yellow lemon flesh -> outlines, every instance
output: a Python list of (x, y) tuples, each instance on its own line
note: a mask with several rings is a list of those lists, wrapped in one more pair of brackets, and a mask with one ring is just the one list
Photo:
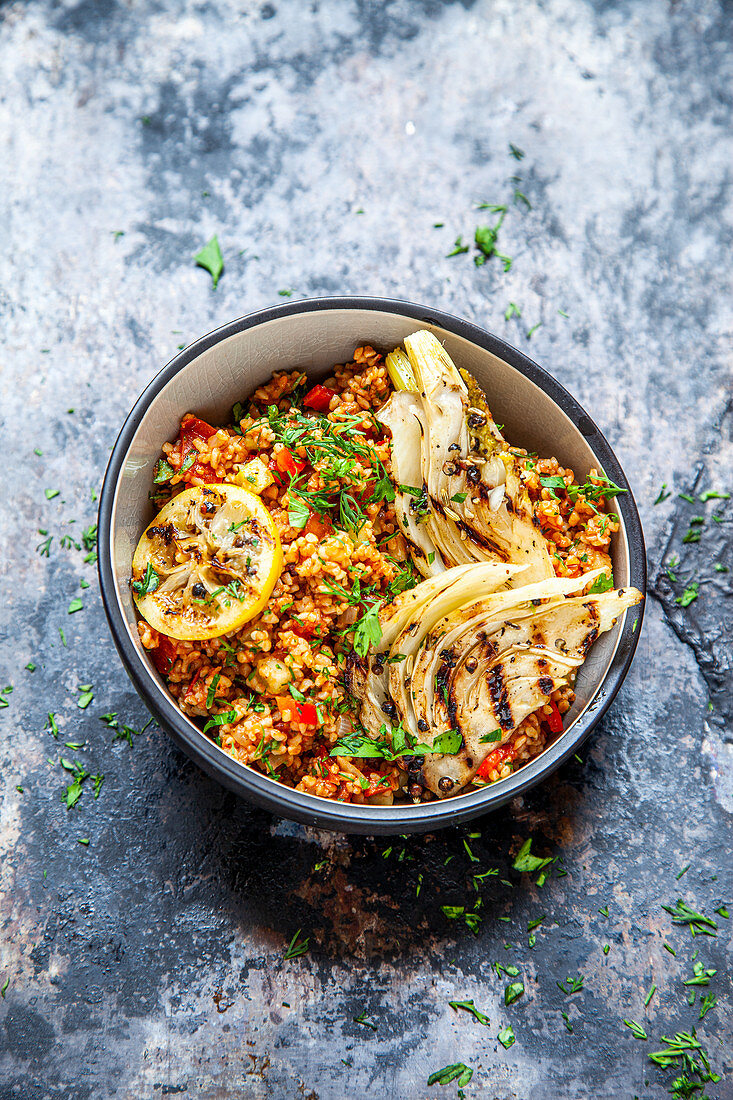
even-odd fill
[(274, 521), (258, 496), (232, 484), (215, 484), (186, 489), (166, 504), (141, 536), (132, 562), (132, 592), (141, 615), (158, 631), (178, 640), (206, 640), (235, 631), (262, 611), (284, 566), (281, 544)]

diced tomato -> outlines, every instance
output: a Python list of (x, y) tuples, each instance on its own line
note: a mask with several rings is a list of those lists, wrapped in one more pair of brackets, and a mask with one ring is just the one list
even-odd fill
[(163, 675), (167, 675), (170, 671), (171, 667), (177, 656), (177, 646), (174, 640), (160, 633), (158, 645), (152, 652), (152, 658), (155, 665), (159, 672)]
[(495, 770), (498, 766), (514, 759), (516, 752), (515, 746), (513, 742), (508, 742), (506, 745), (500, 746), (491, 752), (482, 763), (478, 769), (476, 774), (479, 778), (488, 779), (491, 772)]
[(296, 477), (306, 468), (306, 463), (301, 460), (287, 449), (283, 448), (275, 454), (273, 461), (275, 467), (273, 474), (280, 485), (285, 485), (286, 481), (283, 475), (290, 475), (290, 477)]
[(315, 410), (322, 413), (327, 411), (329, 407), (331, 399), (336, 396), (336, 392), (320, 384), (316, 384), (306, 395), (303, 401), (304, 405)]
[(303, 534), (315, 534), (317, 538), (322, 539), (333, 530), (331, 524), (323, 520), (322, 517), (312, 513), (309, 518), (303, 530)]
[(561, 733), (563, 729), (563, 720), (556, 703), (551, 699), (549, 703), (552, 713), (544, 719), (552, 733)]
[(290, 721), (311, 726), (317, 726), (319, 722), (315, 705), (308, 702), (301, 703), (288, 696), (284, 697), (276, 697), (276, 702), (281, 715), (290, 714)]
[(384, 778), (380, 773), (372, 772), (366, 775), (369, 785), (367, 789), (363, 792), (364, 797), (368, 799), (379, 793), (383, 794), (392, 790), (391, 785), (384, 783)]
[(317, 628), (315, 624), (294, 621), (290, 628), (295, 634), (304, 639), (309, 640), (313, 638), (316, 632)]

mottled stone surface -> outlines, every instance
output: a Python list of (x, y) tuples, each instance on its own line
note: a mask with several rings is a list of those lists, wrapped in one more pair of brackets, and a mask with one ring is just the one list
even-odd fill
[[(731, 327), (731, 6), (706, 1), (677, 3), (556, 0), (530, 5), (471, 0), (276, 0), (272, 3), (28, 0), (0, 5), (0, 312), (3, 341), (2, 681), (15, 687), (2, 711), (0, 841), (0, 1098), (105, 1097), (455, 1097), (458, 1085), (426, 1087), (430, 1071), (460, 1060), (475, 1070), (465, 1096), (551, 1100), (663, 1096), (671, 1077), (647, 1061), (662, 1035), (697, 1024), (714, 1066), (731, 1075), (729, 921), (720, 916), (717, 937), (693, 937), (660, 908), (680, 896), (707, 914), (731, 899), (731, 580), (711, 567), (731, 560), (731, 501), (689, 505), (677, 492), (732, 489), (727, 349)], [(363, 292), (412, 298), (478, 321), (527, 350), (573, 391), (607, 433), (637, 491), (659, 603), (651, 598), (635, 664), (615, 707), (582, 754), (532, 794), (472, 828), (392, 844), (318, 834), (250, 809), (206, 779), (153, 727), (127, 745), (99, 720), (106, 711), (139, 729), (147, 719), (122, 670), (105, 625), (93, 565), (60, 543), (95, 522), (93, 495), (117, 430), (139, 390), (179, 345), (233, 317), (276, 301), (282, 289), (296, 297)], [(444, 255), (487, 217), (476, 201), (511, 204), (499, 240), (513, 268)], [(106, 778), (95, 801), (90, 778), (75, 809), (64, 808), (61, 755)], [(701, 1020), (686, 998), (696, 948), (720, 1003)], [(540, 854), (559, 857), (542, 888), (510, 866), (527, 836)], [(217, 231), (227, 267), (217, 290), (190, 258)], [(495, 961), (520, 969), (525, 996), (506, 1008)], [(477, 935), (440, 907), (473, 906), (482, 897)], [(284, 948), (299, 927), (310, 940), (309, 953), (286, 963)], [(490, 1018), (488, 1029), (447, 1002), (469, 998)], [(694, 514), (707, 517), (700, 543), (681, 543)], [(568, 998), (555, 983), (580, 972), (586, 987)], [(674, 602), (696, 577), (701, 595), (685, 610)], [(41, 527), (54, 537), (48, 558), (34, 551)], [(645, 1026), (650, 1042), (633, 1039), (624, 1016)], [(708, 1088), (710, 1097), (732, 1097), (730, 1078)], [(674, 553), (682, 560), (676, 583), (662, 576)], [(495, 1038), (510, 1023), (517, 1042), (506, 1051)], [(93, 684), (94, 701), (78, 709), (79, 684)], [(58, 716), (59, 744), (44, 729), (48, 710)], [(526, 924), (545, 915), (530, 949)], [(498, 868), (475, 892), (472, 873)], [(675, 495), (653, 507), (662, 480)], [(523, 315), (503, 320), (510, 300)], [(85, 609), (66, 612), (78, 594)]]

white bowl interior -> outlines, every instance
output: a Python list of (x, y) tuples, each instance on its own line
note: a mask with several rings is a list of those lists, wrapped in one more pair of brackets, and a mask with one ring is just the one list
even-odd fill
[[(354, 308), (342, 308), (282, 316), (230, 336), (203, 352), (176, 374), (152, 400), (137, 429), (125, 459), (117, 487), (112, 514), (112, 553), (117, 597), (132, 642), (163, 694), (168, 691), (139, 640), (129, 582), (132, 555), (139, 537), (153, 515), (149, 497), (153, 469), (163, 442), (176, 439), (182, 414), (191, 411), (213, 424), (228, 422), (233, 404), (246, 398), (276, 370), (302, 368), (314, 379), (329, 373), (334, 364), (350, 361), (355, 347), (368, 343), (380, 350), (390, 350), (418, 328), (429, 328), (443, 343), (456, 364), (469, 370), (485, 390), (492, 413), (511, 443), (539, 453), (542, 457), (556, 456), (563, 466), (571, 466), (579, 479), (592, 468), (603, 469), (582, 432), (542, 389), (494, 354), (438, 326), (394, 313)], [(620, 635), (622, 621), (595, 643), (575, 682), (576, 698), (565, 733), (592, 702), (611, 663)], [(630, 571), (628, 540), (622, 517), (620, 531), (613, 540), (612, 555), (616, 586), (627, 585)], [(182, 715), (195, 735), (205, 738), (193, 722)]]

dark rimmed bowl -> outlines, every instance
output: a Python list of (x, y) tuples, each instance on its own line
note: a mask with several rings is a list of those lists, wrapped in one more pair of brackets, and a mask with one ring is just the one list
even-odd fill
[(309, 300), (271, 308), (231, 322), (185, 348), (147, 385), (125, 422), (111, 454), (100, 499), (98, 549), (102, 597), (115, 644), (134, 685), (162, 727), (199, 766), (229, 789), (271, 812), (321, 829), (377, 835), (427, 832), (481, 815), (538, 784), (577, 750), (611, 704), (629, 668), (640, 633), (644, 604), (630, 610), (592, 649), (576, 680), (576, 699), (564, 733), (538, 757), (507, 778), (485, 789), (418, 806), (369, 807), (334, 802), (292, 790), (233, 760), (180, 711), (139, 640), (129, 580), (133, 550), (152, 513), (148, 497), (154, 464), (164, 441), (176, 439), (181, 415), (192, 410), (214, 424), (227, 421), (232, 404), (248, 396), (276, 370), (301, 366), (314, 378), (330, 373), (333, 364), (350, 360), (354, 347), (364, 343), (388, 351), (420, 326), (432, 330), (458, 364), (468, 369), (487, 392), (492, 412), (512, 443), (558, 459), (582, 477), (594, 465), (627, 491), (613, 501), (621, 522), (612, 550), (615, 584), (646, 590), (645, 546), (639, 516), (626, 477), (605, 437), (573, 397), (538, 365), (500, 339), (470, 323), (426, 307), (396, 300), (354, 297)]

